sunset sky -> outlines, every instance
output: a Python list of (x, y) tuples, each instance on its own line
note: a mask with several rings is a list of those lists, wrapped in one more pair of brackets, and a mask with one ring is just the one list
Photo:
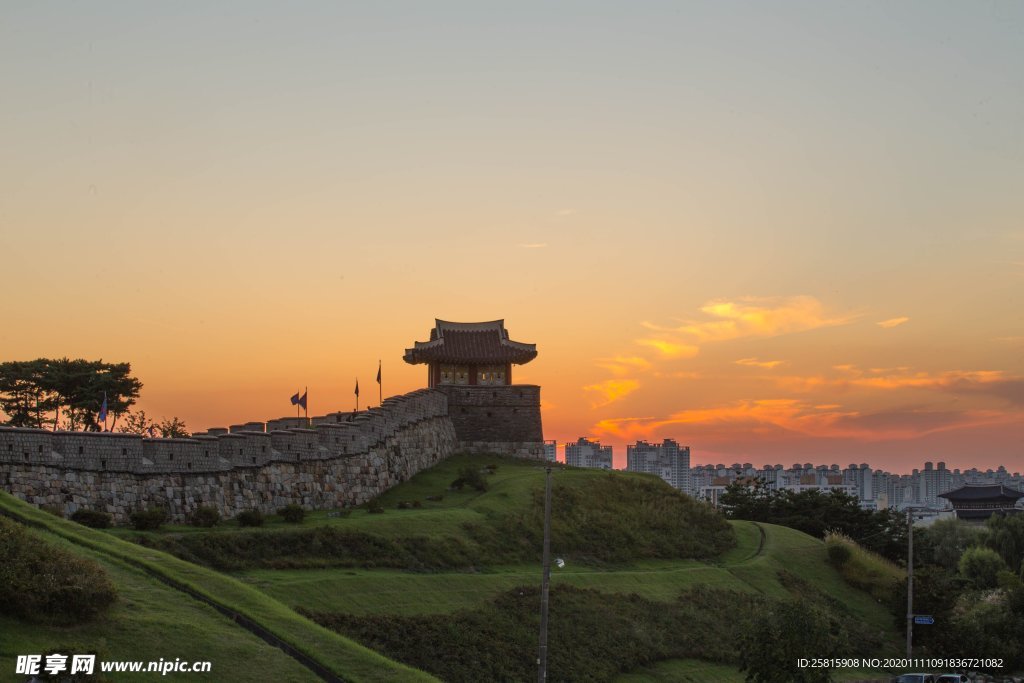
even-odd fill
[(515, 381), (542, 384), (545, 436), (563, 441), (589, 435), (616, 446), (616, 463), (624, 466), (626, 441), (670, 436), (692, 447), (694, 463), (862, 463), (902, 472), (931, 459), (955, 467), (1024, 467), (1024, 8), (1019, 2), (666, 2), (92, 3), (7, 2), (0, 6), (0, 273), (0, 360), (69, 356), (129, 362), (144, 385), (140, 406), (153, 416), (181, 416), (192, 429), (291, 414), (288, 396), (308, 384), (311, 414), (351, 408), (356, 376), (365, 401), (376, 403), (376, 361), (382, 360), (386, 395), (426, 386), (426, 369), (402, 363), (402, 349), (427, 338), (435, 317), (458, 321), (504, 319), (514, 339), (538, 344), (538, 360), (514, 370)]

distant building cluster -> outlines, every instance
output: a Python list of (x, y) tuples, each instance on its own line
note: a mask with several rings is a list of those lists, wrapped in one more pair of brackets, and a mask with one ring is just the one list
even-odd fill
[(574, 443), (566, 443), (565, 448), (565, 460), (567, 465), (579, 467), (604, 469), (609, 470), (613, 468), (612, 453), (612, 446), (603, 446), (597, 441), (591, 441), (585, 438), (580, 438)]
[[(1024, 475), (1019, 472), (1010, 473), (1003, 465), (995, 469), (947, 469), (944, 462), (924, 462), (924, 469), (915, 469), (909, 474), (898, 474), (872, 469), (867, 463), (851, 464), (844, 468), (836, 465), (793, 464), (789, 469), (780, 464), (756, 468), (750, 463), (690, 465), (690, 449), (669, 438), (659, 443), (640, 441), (627, 446), (627, 471), (654, 474), (683, 492), (716, 505), (727, 487), (737, 481), (760, 481), (770, 489), (795, 491), (818, 490), (841, 491), (858, 498), (863, 508), (876, 509), (893, 508), (899, 510), (914, 508), (937, 513), (951, 510), (951, 502), (943, 495), (966, 486), (1002, 486), (1024, 492)], [(602, 446), (599, 441), (582, 438), (565, 445), (566, 464), (573, 466), (612, 469), (612, 446)], [(548, 456), (553, 457), (553, 447)]]

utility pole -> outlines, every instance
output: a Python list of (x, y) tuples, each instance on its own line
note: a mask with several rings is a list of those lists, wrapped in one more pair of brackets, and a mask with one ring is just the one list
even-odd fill
[(908, 533), (907, 588), (907, 615), (906, 638), (906, 656), (909, 660), (912, 655), (913, 622), (914, 618), (913, 609), (913, 509), (908, 507), (907, 511)]
[(550, 570), (550, 531), (551, 509), (551, 468), (549, 464), (546, 468), (543, 548), (542, 565), (541, 612), (539, 649), (538, 660), (538, 683), (546, 683), (547, 675), (547, 642)]

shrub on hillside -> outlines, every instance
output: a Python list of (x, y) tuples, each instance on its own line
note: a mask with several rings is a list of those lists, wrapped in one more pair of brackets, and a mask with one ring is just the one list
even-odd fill
[(244, 510), (235, 516), (240, 526), (249, 527), (258, 527), (263, 525), (264, 521), (263, 515), (258, 509)]
[(834, 543), (830, 544), (826, 544), (826, 548), (829, 561), (836, 567), (841, 567), (851, 558), (852, 552), (846, 544), (840, 543)]
[(99, 616), (116, 598), (116, 591), (104, 568), (94, 561), (79, 557), (31, 533), (23, 526), (0, 515), (0, 612), (23, 619), (65, 625), (81, 623)]
[(70, 519), (75, 522), (91, 528), (101, 529), (110, 528), (112, 519), (111, 515), (103, 511), (80, 508), (71, 515)]
[(367, 503), (366, 508), (369, 513), (374, 514), (380, 514), (384, 512), (384, 508), (377, 499), (375, 499)]
[(304, 519), (305, 515), (305, 511), (299, 504), (290, 504), (279, 509), (278, 513), (287, 523), (301, 523)]
[(133, 528), (137, 530), (155, 530), (160, 528), (167, 520), (167, 513), (163, 508), (155, 507), (143, 510), (139, 510), (130, 514), (130, 522)]
[(197, 527), (208, 528), (216, 526), (220, 520), (220, 513), (216, 507), (210, 506), (199, 506), (193, 513), (190, 520), (192, 525)]
[(461, 491), (465, 486), (469, 486), (474, 489), (482, 492), (487, 491), (489, 487), (488, 483), (478, 468), (470, 466), (460, 470), (459, 477), (451, 483), (451, 488)]
[(891, 600), (896, 586), (904, 577), (904, 571), (894, 563), (883, 557), (860, 546), (848, 537), (832, 531), (825, 538), (826, 553), (829, 560), (837, 569), (847, 583), (854, 587), (868, 592), (877, 600), (885, 603)]

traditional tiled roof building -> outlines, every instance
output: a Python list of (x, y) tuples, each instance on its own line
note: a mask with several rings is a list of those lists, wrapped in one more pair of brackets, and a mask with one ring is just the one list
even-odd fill
[(938, 495), (950, 501), (958, 518), (973, 521), (982, 521), (990, 517), (994, 514), (1014, 514), (1022, 511), (1016, 505), (1017, 501), (1024, 496), (1024, 492), (1001, 485), (968, 485), (955, 490), (944, 493)]
[(512, 364), (525, 364), (537, 357), (536, 345), (511, 340), (502, 320), (473, 323), (458, 323), (440, 320), (435, 320), (435, 326), (430, 332), (430, 340), (425, 342), (415, 342), (413, 348), (406, 349), (404, 359), (409, 364), (428, 364), (428, 387), (441, 385), (511, 385)]
[(411, 364), (424, 364), (428, 366), (427, 386), (447, 394), (449, 413), (462, 449), (468, 452), (496, 452), (531, 457), (543, 457), (543, 438), (540, 409), (540, 387), (535, 385), (512, 385), (512, 366), (525, 364), (537, 358), (537, 350), (534, 344), (513, 341), (501, 320), (465, 323), (436, 320), (428, 341), (417, 342), (405, 351), (404, 360)]

